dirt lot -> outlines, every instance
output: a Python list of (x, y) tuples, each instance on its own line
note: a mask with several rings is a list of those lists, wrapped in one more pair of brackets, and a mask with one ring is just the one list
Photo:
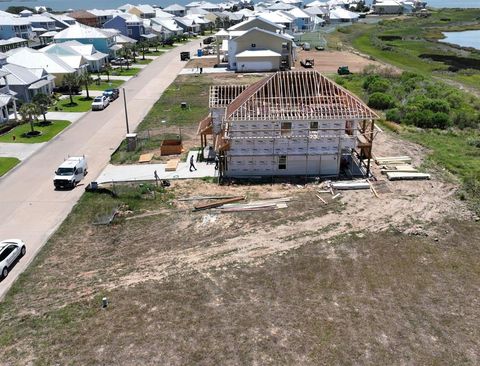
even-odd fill
[[(140, 364), (144, 365), (173, 364), (311, 364), (476, 364), (480, 363), (478, 293), (480, 275), (478, 238), (480, 229), (463, 203), (455, 198), (456, 183), (433, 170), (433, 180), (420, 182), (385, 182), (378, 174), (380, 198), (375, 198), (370, 191), (351, 191), (334, 200), (330, 194), (321, 194), (328, 204), (324, 205), (315, 196), (321, 185), (274, 184), (221, 186), (203, 181), (176, 181), (166, 191), (153, 194), (145, 186), (121, 193), (119, 198), (102, 195), (86, 195), (0, 306), (0, 358), (3, 364)], [(220, 213), (213, 211), (191, 212), (193, 202), (177, 200), (184, 197), (217, 194), (247, 195), (248, 200), (273, 197), (292, 197), (286, 209), (260, 212)], [(421, 164), (426, 150), (386, 134), (378, 134), (374, 153), (378, 155), (407, 154), (415, 157), (415, 164)], [(110, 226), (92, 225), (98, 214), (121, 205), (122, 215)], [(106, 310), (100, 307), (102, 296), (107, 296), (110, 303)]]
[[(318, 51), (314, 49), (310, 51), (306, 51), (299, 49), (298, 54), (297, 61), (295, 65), (295, 69), (303, 69), (300, 63), (301, 60), (308, 59), (314, 59), (315, 63), (314, 69), (323, 73), (336, 73), (339, 66), (348, 65), (351, 72), (360, 72), (368, 65), (372, 64), (378, 66), (382, 66), (382, 64), (376, 61), (371, 60), (365, 57), (346, 51)], [(203, 67), (212, 67), (217, 63), (217, 59), (212, 57), (204, 57), (190, 60), (186, 67), (190, 68)]]

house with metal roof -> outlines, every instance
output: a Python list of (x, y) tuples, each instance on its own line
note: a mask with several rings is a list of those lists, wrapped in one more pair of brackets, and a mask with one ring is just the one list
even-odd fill
[(185, 14), (186, 16), (186, 7), (183, 6), (178, 4), (173, 4), (164, 8), (163, 11), (170, 14), (174, 15), (176, 17), (183, 17)]
[(32, 26), (29, 20), (21, 17), (14, 17), (11, 13), (7, 16), (0, 16), (0, 39), (5, 40), (10, 39), (14, 37), (21, 38), (27, 40), (33, 39), (35, 35), (33, 31)]
[(14, 38), (6, 39), (7, 40), (0, 39), (0, 52), (6, 53), (9, 50), (21, 47), (28, 47), (28, 40), (22, 38), (16, 37), (12, 37)]
[(7, 52), (7, 63), (22, 66), (29, 69), (44, 69), (49, 74), (55, 76), (55, 81), (57, 85), (60, 85), (65, 75), (73, 73), (77, 74), (82, 71), (79, 69), (75, 69), (59, 57), (55, 55), (42, 52), (29, 48), (26, 47), (22, 48), (14, 49)]
[(119, 30), (122, 35), (129, 37), (136, 40), (141, 40), (143, 35), (147, 34), (146, 28), (144, 24), (144, 20), (133, 14), (127, 13), (123, 13), (117, 15), (112, 19), (106, 22), (104, 25), (105, 28), (111, 28)]
[(77, 41), (67, 41), (67, 42), (52, 44), (39, 50), (42, 52), (55, 55), (59, 57), (75, 69), (87, 69), (91, 72), (99, 72), (107, 62), (109, 55), (98, 51), (90, 44), (83, 44)]
[(229, 68), (238, 72), (254, 72), (284, 70), (290, 69), (293, 65), (296, 56), (293, 41), (291, 37), (284, 34), (273, 32), (255, 27), (245, 31), (241, 31), (238, 36), (232, 36), (228, 41), (228, 54), (225, 56), (228, 60)]
[(260, 177), (291, 176), (311, 177), (322, 176), (337, 176), (345, 169), (363, 174), (368, 174), (373, 141), (374, 121), (379, 118), (377, 114), (365, 105), (359, 98), (318, 72), (312, 71), (277, 72), (251, 85), (215, 85), (210, 88), (209, 103), (210, 115), (199, 123), (198, 131), (204, 148), (207, 144), (210, 135), (213, 146), (219, 156), (219, 169), (221, 177)]
[(115, 36), (118, 32), (117, 30), (113, 31), (92, 27), (77, 23), (61, 31), (53, 37), (55, 43), (58, 43), (75, 40), (83, 44), (91, 44), (97, 51), (108, 54), (112, 57), (115, 57), (116, 51), (114, 46), (116, 45), (115, 40)]
[(155, 14), (155, 10), (151, 5), (145, 4), (141, 5), (135, 5), (130, 7), (126, 12), (133, 14), (137, 16), (142, 19), (147, 19), (154, 18), (156, 13)]
[(4, 78), (0, 79), (0, 88), (8, 87), (8, 88), (16, 98), (24, 102), (31, 102), (32, 98), (37, 94), (43, 94), (50, 95), (52, 92), (55, 85), (53, 76), (49, 74), (43, 69), (30, 69), (17, 65), (4, 62), (3, 64), (0, 59), (0, 70), (8, 73)]

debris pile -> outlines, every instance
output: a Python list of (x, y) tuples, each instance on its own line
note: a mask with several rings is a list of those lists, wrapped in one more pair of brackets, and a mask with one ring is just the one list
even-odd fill
[(375, 157), (375, 161), (377, 165), (380, 165), (381, 173), (386, 175), (388, 179), (392, 181), (397, 180), (421, 180), (430, 179), (430, 174), (422, 173), (412, 166), (412, 161), (411, 157), (407, 156), (396, 156), (391, 157)]

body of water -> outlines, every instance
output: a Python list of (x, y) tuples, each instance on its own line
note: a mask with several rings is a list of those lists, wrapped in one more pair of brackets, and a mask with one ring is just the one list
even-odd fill
[(451, 32), (443, 32), (445, 38), (440, 40), (441, 42), (445, 42), (458, 45), (464, 47), (472, 47), (480, 50), (480, 30), (469, 30), (471, 31)]
[[(23, 1), (19, 0), (11, 1), (0, 1), (0, 9), (4, 10), (10, 6), (19, 6), (21, 5), (30, 7), (41, 6), (46, 6), (58, 11), (70, 9), (110, 9), (117, 8), (127, 3), (138, 4), (136, 3), (156, 5), (163, 7), (176, 3), (184, 5), (192, 1), (193, 0), (138, 0), (134, 1), (120, 0), (45, 0)], [(438, 8), (443, 7), (452, 8), (456, 7), (461, 8), (480, 8), (480, 0), (426, 0), (429, 6)], [(212, 0), (212, 2), (219, 2), (221, 1)], [(312, 0), (306, 0), (306, 2), (310, 2)]]

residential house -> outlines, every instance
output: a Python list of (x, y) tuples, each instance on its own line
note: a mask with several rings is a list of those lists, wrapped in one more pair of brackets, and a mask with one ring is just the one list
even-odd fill
[(88, 11), (83, 10), (80, 10), (69, 13), (68, 16), (74, 19), (79, 23), (92, 27), (98, 27), (99, 25), (97, 17), (93, 14)]
[(178, 26), (182, 29), (183, 33), (199, 33), (201, 29), (201, 27), (199, 23), (198, 25), (194, 19), (192, 19), (184, 17), (175, 17), (174, 19)]
[(393, 0), (382, 0), (380, 1), (376, 1), (372, 4), (371, 8), (374, 13), (379, 14), (402, 14), (404, 10), (404, 6), (402, 2)]
[(154, 18), (150, 19), (152, 26), (152, 32), (158, 35), (161, 39), (165, 40), (175, 36), (183, 34), (183, 28), (179, 27), (176, 21), (172, 18)]
[(29, 69), (44, 69), (49, 74), (54, 76), (56, 85), (60, 85), (63, 79), (66, 74), (79, 74), (82, 70), (76, 70), (56, 55), (53, 55), (29, 48), (21, 48), (8, 51), (7, 54), (7, 63), (22, 66)]
[(294, 23), (293, 26), (293, 32), (308, 32), (313, 30), (314, 25), (313, 16), (309, 14), (301, 9), (295, 7), (285, 13), (293, 18)]
[(142, 39), (142, 35), (146, 34), (146, 31), (143, 20), (137, 16), (133, 14), (127, 13), (123, 13), (116, 16), (109, 21), (105, 23), (104, 28), (111, 28), (119, 30), (121, 34), (128, 37), (133, 39), (138, 40)]
[(56, 55), (59, 57), (75, 69), (84, 68), (91, 72), (99, 72), (108, 61), (109, 54), (99, 52), (90, 44), (83, 44), (77, 41), (68, 41), (66, 42), (53, 44), (43, 48), (39, 51)]
[(126, 12), (133, 14), (137, 16), (142, 19), (150, 19), (155, 17), (156, 15), (155, 9), (152, 6), (148, 5), (137, 5), (130, 7)]
[(328, 17), (330, 23), (340, 23), (351, 22), (353, 23), (358, 21), (359, 15), (359, 14), (350, 11), (342, 8), (340, 7), (335, 7), (337, 8), (330, 9), (330, 11)]
[(120, 11), (112, 10), (106, 10), (92, 9), (87, 11), (92, 14), (96, 17), (96, 19), (97, 27), (101, 28), (104, 27), (104, 24), (114, 18), (117, 14), (121, 13)]
[(8, 51), (9, 50), (22, 47), (28, 47), (28, 40), (22, 38), (16, 37), (12, 37), (14, 38), (6, 39), (7, 40), (0, 39), (0, 52), (4, 53)]
[(76, 20), (65, 14), (55, 14), (47, 13), (47, 12), (42, 14), (42, 15), (47, 16), (54, 20), (55, 24), (56, 30), (62, 30), (74, 24), (75, 24)]
[(14, 96), (15, 92), (11, 91), (8, 83), (7, 76), (10, 74), (9, 71), (1, 69), (1, 65), (5, 63), (6, 55), (0, 53), (0, 124), (5, 123), (9, 121), (9, 106), (13, 104), (13, 110), (15, 114), (15, 119), (17, 119), (16, 109), (17, 110), (15, 99)]
[(231, 38), (228, 42), (228, 52), (227, 56), (228, 60), (229, 68), (238, 72), (260, 72), (282, 70), (290, 69), (293, 65), (295, 58), (295, 53), (292, 38), (284, 34), (269, 31), (254, 27), (242, 34)]
[(294, 31), (294, 21), (290, 15), (285, 13), (282, 11), (275, 11), (273, 12), (268, 12), (270, 13), (263, 12), (258, 14), (257, 16), (261, 18), (269, 21), (278, 25), (280, 25), (284, 27), (284, 32), (287, 33), (292, 34)]
[(37, 37), (47, 32), (53, 31), (57, 31), (56, 30), (55, 20), (47, 16), (35, 14), (28, 17), (24, 17), (23, 19), (30, 21), (32, 27), (32, 31), (37, 35)]
[[(210, 115), (199, 123), (198, 133), (202, 136), (202, 147), (206, 145), (208, 135), (212, 136), (214, 148), (219, 156), (219, 171), (221, 177), (235, 178), (289, 176), (313, 177), (320, 176), (338, 176), (343, 169), (347, 168), (360, 174), (368, 174), (373, 139), (370, 137), (374, 130), (374, 120), (378, 118), (377, 114), (366, 106), (359, 98), (316, 71), (292, 71), (275, 73), (249, 86), (239, 85), (216, 85), (211, 87), (209, 101)], [(354, 170), (357, 155), (364, 166)]]
[(270, 32), (277, 33), (283, 33), (285, 26), (277, 24), (268, 20), (264, 18), (257, 17), (253, 17), (235, 25), (228, 28), (228, 32), (236, 32), (247, 31), (253, 28), (259, 28)]
[(35, 34), (33, 31), (32, 26), (29, 20), (24, 18), (18, 17), (14, 17), (13, 15), (5, 16), (0, 16), (0, 39), (5, 40), (15, 37), (21, 38), (26, 40), (30, 40), (34, 38)]
[(115, 42), (115, 35), (119, 32), (116, 30), (100, 29), (77, 23), (68, 28), (61, 31), (56, 35), (54, 37), (54, 42), (58, 43), (75, 40), (84, 44), (91, 44), (97, 51), (108, 54), (112, 57), (115, 57), (117, 49)]
[(174, 15), (176, 17), (182, 17), (186, 15), (186, 9), (185, 7), (178, 4), (173, 4), (164, 8), (163, 11), (170, 14)]
[[(0, 54), (0, 73), (7, 73), (0, 81), (0, 93), (14, 95), (15, 97), (12, 101), (16, 110), (15, 98), (25, 102), (31, 102), (32, 98), (37, 94), (43, 94), (50, 95), (52, 92), (55, 85), (54, 82), (54, 76), (50, 75), (42, 68), (34, 68), (32, 69), (17, 65), (8, 63), (6, 54)], [(10, 89), (10, 93), (3, 92)]]

